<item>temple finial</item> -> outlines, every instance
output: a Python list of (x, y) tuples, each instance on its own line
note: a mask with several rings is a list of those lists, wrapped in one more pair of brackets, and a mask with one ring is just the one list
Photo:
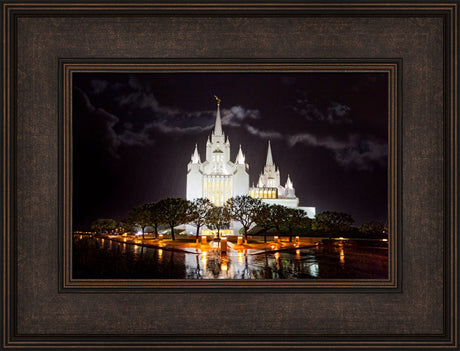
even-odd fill
[(218, 136), (223, 135), (222, 129), (222, 125), (220, 111), (220, 105), (221, 99), (220, 99), (215, 95), (214, 95), (217, 101), (217, 106), (216, 119), (214, 131), (214, 135)]
[(268, 147), (266, 161), (266, 166), (274, 165), (273, 164), (273, 159), (271, 150), (270, 139), (268, 142)]

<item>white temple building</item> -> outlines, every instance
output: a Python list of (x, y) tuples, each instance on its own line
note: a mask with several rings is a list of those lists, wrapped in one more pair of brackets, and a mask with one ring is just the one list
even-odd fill
[(195, 150), (188, 165), (186, 193), (187, 200), (192, 200), (198, 198), (208, 198), (211, 202), (217, 206), (222, 206), (231, 198), (240, 195), (248, 195), (249, 191), (249, 179), (248, 166), (240, 146), (235, 162), (230, 161), (230, 143), (223, 132), (222, 128), (220, 110), (220, 104), (218, 104), (216, 117), (215, 128), (211, 135), (211, 139), (208, 138), (206, 146), (206, 160), (202, 162), (195, 144)]
[[(220, 111), (220, 101), (217, 97), (217, 109), (215, 125), (214, 129), (206, 144), (206, 156), (204, 161), (202, 162), (196, 145), (187, 168), (186, 199), (190, 201), (199, 198), (208, 198), (215, 206), (223, 206), (230, 198), (240, 195), (248, 195), (265, 203), (283, 205), (287, 207), (303, 209), (311, 219), (315, 216), (315, 207), (299, 207), (299, 200), (296, 196), (294, 187), (289, 175), (284, 187), (280, 185), (280, 172), (273, 161), (271, 146), (269, 140), (265, 167), (259, 178), (256, 187), (249, 187), (250, 181), (248, 171), (249, 167), (245, 160), (241, 144), (234, 163), (230, 158), (230, 142), (223, 132)], [(237, 233), (240, 228), (239, 223), (232, 223), (231, 229), (222, 234), (228, 234)]]

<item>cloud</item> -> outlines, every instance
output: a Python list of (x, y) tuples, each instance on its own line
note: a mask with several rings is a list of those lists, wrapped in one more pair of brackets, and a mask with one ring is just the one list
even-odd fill
[[(198, 111), (185, 111), (181, 109), (160, 104), (148, 83), (135, 78), (131, 78), (122, 87), (119, 82), (116, 87), (107, 81), (95, 80), (91, 82), (91, 92), (100, 94), (110, 93), (113, 99), (124, 111), (129, 110), (128, 116), (117, 116), (93, 105), (87, 94), (77, 88), (84, 100), (86, 108), (94, 115), (105, 135), (105, 141), (111, 154), (115, 156), (121, 146), (140, 146), (154, 143), (156, 138), (161, 134), (170, 136), (195, 135), (211, 131), (214, 127), (216, 110)], [(227, 109), (221, 109), (222, 124), (229, 127), (242, 128), (251, 135), (262, 139), (285, 140), (290, 148), (298, 144), (302, 144), (329, 150), (338, 164), (344, 167), (352, 167), (362, 170), (369, 170), (377, 164), (385, 164), (387, 155), (387, 144), (373, 139), (363, 137), (348, 131), (349, 135), (344, 134), (344, 139), (330, 136), (320, 136), (309, 133), (287, 134), (271, 129), (267, 126), (257, 127), (252, 123), (261, 119), (259, 109), (248, 109), (242, 106), (233, 106)], [(299, 115), (309, 120), (322, 122), (330, 125), (339, 125), (352, 122), (349, 118), (350, 107), (338, 102), (329, 102), (326, 107), (321, 108), (305, 99), (297, 99), (293, 109)], [(134, 120), (131, 116), (142, 116)]]
[[(197, 134), (212, 129), (215, 122), (215, 110), (209, 111), (184, 111), (183, 109), (167, 106), (160, 104), (153, 92), (151, 87), (148, 82), (142, 81), (135, 77), (130, 77), (124, 89), (116, 88), (120, 92), (114, 96), (114, 101), (121, 107), (127, 108), (132, 111), (145, 110), (144, 113), (149, 113), (149, 121), (145, 121), (144, 128), (151, 130), (155, 129), (159, 132), (172, 135)], [(240, 127), (247, 120), (255, 120), (260, 118), (259, 110), (247, 109), (242, 106), (234, 106), (228, 109), (221, 109), (222, 124), (225, 126)], [(95, 82), (94, 85), (101, 88), (104, 85), (105, 89), (111, 88), (99, 82)], [(104, 90), (99, 89), (100, 93)]]
[(249, 125), (245, 125), (246, 130), (251, 134), (255, 136), (257, 136), (264, 139), (282, 139), (286, 136), (284, 136), (280, 133), (275, 131), (265, 131), (261, 130)]
[(293, 135), (287, 138), (288, 144), (292, 147), (299, 143), (317, 147), (321, 147), (332, 151), (335, 160), (341, 165), (345, 167), (355, 167), (361, 170), (370, 170), (374, 164), (385, 165), (388, 151), (387, 143), (380, 142), (375, 140), (363, 138), (357, 135), (351, 135), (345, 140), (339, 140), (329, 137), (320, 138), (314, 135), (306, 133), (301, 134)]
[[(111, 154), (115, 156), (120, 146), (129, 146), (149, 144), (153, 143), (158, 133), (171, 136), (190, 135), (197, 135), (204, 132), (208, 132), (214, 128), (216, 110), (190, 112), (177, 108), (161, 105), (151, 91), (150, 87), (144, 84), (137, 79), (131, 78), (121, 90), (118, 82), (115, 88), (107, 81), (97, 80), (91, 80), (91, 92), (97, 94), (109, 93), (114, 94), (113, 99), (120, 107), (125, 107), (130, 112), (125, 116), (117, 116), (95, 106), (90, 100), (89, 95), (79, 88), (75, 88), (80, 94), (88, 111), (93, 112), (98, 111), (98, 118), (106, 121), (103, 129), (107, 138), (106, 143)], [(247, 120), (256, 120), (260, 118), (259, 110), (247, 109), (242, 106), (234, 106), (227, 109), (221, 109), (222, 124), (225, 126), (238, 127), (245, 125)], [(129, 116), (132, 115), (143, 116), (134, 120)]]
[(338, 102), (331, 102), (327, 104), (327, 106), (322, 108), (313, 103), (307, 98), (298, 98), (295, 105), (290, 107), (292, 110), (307, 120), (311, 121), (320, 122), (324, 122), (332, 125), (347, 124), (353, 123), (349, 116), (351, 109), (349, 106), (342, 104)]
[(240, 106), (234, 106), (229, 109), (224, 109), (221, 111), (222, 123), (224, 125), (241, 126), (242, 122), (246, 120), (255, 120), (260, 119), (260, 114), (258, 110), (245, 109), (244, 107)]
[[(333, 102), (330, 107), (327, 108), (328, 113), (328, 117), (327, 119), (332, 122), (337, 121), (336, 117), (344, 117), (349, 114), (350, 110), (351, 110), (350, 107), (346, 106), (346, 105), (335, 102)], [(348, 119), (343, 119), (340, 121), (350, 122), (352, 122)]]
[(158, 122), (153, 122), (146, 125), (145, 129), (150, 130), (154, 129), (161, 132), (165, 134), (172, 135), (199, 134), (205, 131), (210, 130), (214, 127), (214, 124), (210, 124), (204, 127), (200, 126), (186, 127), (179, 126), (175, 126), (170, 123), (169, 124), (164, 121), (160, 121)]
[(91, 93), (95, 94), (99, 94), (105, 91), (109, 85), (109, 82), (106, 80), (92, 79), (90, 85), (91, 83)]
[(84, 102), (84, 106), (89, 114), (85, 114), (85, 117), (91, 119), (91, 128), (87, 129), (88, 136), (105, 144), (110, 154), (115, 157), (118, 157), (118, 150), (121, 145), (137, 145), (150, 144), (153, 142), (144, 131), (146, 130), (132, 131), (126, 128), (118, 131), (116, 128), (120, 121), (119, 117), (93, 105), (87, 94), (79, 88), (75, 86), (75, 91), (79, 93)]

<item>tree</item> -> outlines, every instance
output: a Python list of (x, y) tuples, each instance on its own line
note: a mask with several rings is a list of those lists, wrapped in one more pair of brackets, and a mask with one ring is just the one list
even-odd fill
[(101, 233), (105, 232), (106, 233), (113, 230), (117, 227), (117, 223), (115, 220), (111, 219), (97, 219), (91, 223), (91, 229), (97, 232)]
[(300, 209), (291, 208), (287, 208), (286, 211), (285, 224), (288, 230), (289, 234), (289, 241), (292, 242), (292, 240), (293, 232), (295, 228), (300, 226), (305, 223), (308, 218), (306, 212)]
[(253, 223), (254, 225), (258, 206), (260, 205), (260, 200), (251, 197), (246, 195), (244, 196), (237, 196), (232, 198), (228, 201), (230, 213), (231, 217), (237, 221), (240, 222), (243, 227), (244, 233), (244, 237), (246, 243), (247, 241), (247, 232)]
[(198, 239), (199, 235), (200, 228), (205, 225), (208, 212), (212, 207), (212, 204), (210, 200), (205, 198), (201, 198), (193, 200), (189, 204), (187, 213), (188, 221), (197, 227), (196, 232), (196, 239)]
[(212, 205), (210, 209), (209, 209), (207, 213), (205, 222), (207, 226), (213, 229), (217, 229), (217, 237), (220, 238), (220, 230), (226, 227), (230, 224), (231, 218), (229, 209), (225, 206), (219, 207)]
[(367, 237), (380, 237), (384, 236), (384, 231), (386, 231), (386, 227), (385, 223), (380, 222), (376, 221), (371, 221), (362, 224), (359, 229), (359, 231)]
[(172, 197), (165, 199), (158, 202), (162, 216), (164, 223), (169, 225), (171, 229), (171, 234), (172, 240), (175, 240), (174, 227), (187, 222), (187, 217), (188, 201), (182, 198), (175, 198)]
[(278, 234), (281, 238), (281, 228), (285, 223), (285, 219), (287, 216), (287, 212), (288, 208), (284, 206), (280, 205), (272, 205), (271, 208), (271, 218), (273, 227), (276, 228)]
[(144, 204), (134, 208), (129, 211), (127, 218), (127, 222), (132, 225), (136, 226), (140, 228), (142, 232), (142, 238), (145, 239), (145, 231), (146, 227), (150, 225), (152, 221), (151, 216), (150, 204)]
[(324, 211), (324, 212), (317, 214), (314, 219), (312, 225), (313, 229), (324, 232), (329, 235), (329, 239), (331, 241), (332, 235), (336, 235), (350, 230), (352, 225), (354, 221), (351, 215), (345, 213), (330, 211)]
[(264, 241), (266, 244), (267, 240), (267, 233), (269, 229), (273, 227), (272, 220), (272, 211), (271, 206), (268, 205), (263, 203), (260, 203), (256, 210), (254, 220), (257, 226), (259, 226), (263, 229), (264, 235)]
[(119, 222), (116, 224), (115, 233), (120, 234), (118, 233), (123, 233), (127, 231), (129, 226), (124, 222)]
[(150, 221), (149, 225), (150, 225), (154, 228), (155, 238), (155, 239), (158, 238), (158, 227), (165, 222), (164, 221), (161, 205), (159, 202), (155, 202), (157, 203), (150, 203), (147, 205), (150, 212)]

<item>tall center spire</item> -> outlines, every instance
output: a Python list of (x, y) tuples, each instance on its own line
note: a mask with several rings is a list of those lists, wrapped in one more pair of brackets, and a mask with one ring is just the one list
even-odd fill
[(217, 102), (217, 109), (215, 126), (214, 131), (214, 135), (222, 135), (222, 128), (220, 112), (220, 105), (221, 99), (214, 95), (215, 98)]
[(270, 141), (268, 141), (268, 148), (266, 162), (266, 166), (268, 166), (273, 165), (273, 161), (271, 149)]

